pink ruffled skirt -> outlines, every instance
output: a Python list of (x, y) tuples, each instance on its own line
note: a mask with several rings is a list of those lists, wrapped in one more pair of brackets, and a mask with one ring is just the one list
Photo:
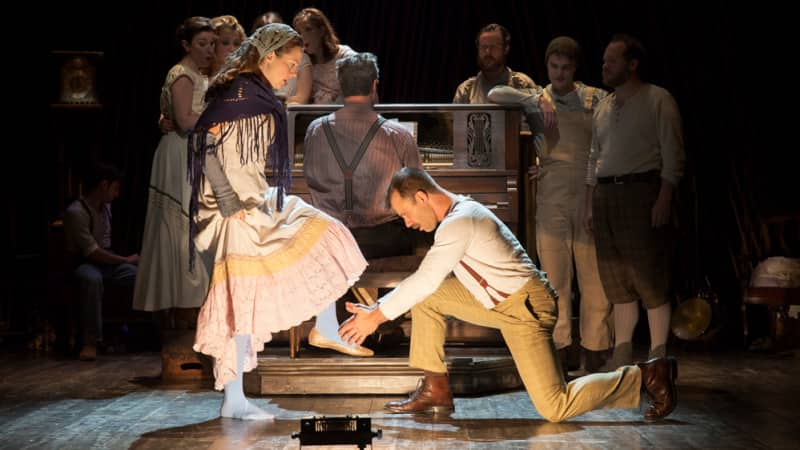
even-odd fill
[(367, 264), (349, 230), (336, 220), (306, 204), (299, 197), (286, 197), (286, 205), (280, 213), (262, 206), (247, 210), (245, 219), (223, 218), (216, 214), (196, 237), (199, 250), (212, 252), (215, 256), (209, 291), (199, 315), (194, 350), (214, 357), (215, 388), (219, 390), (237, 376), (235, 335), (250, 335), (250, 347), (245, 351), (244, 372), (250, 371), (257, 366), (257, 354), (272, 337), (272, 333), (298, 325), (316, 315), (341, 296), (357, 281)]

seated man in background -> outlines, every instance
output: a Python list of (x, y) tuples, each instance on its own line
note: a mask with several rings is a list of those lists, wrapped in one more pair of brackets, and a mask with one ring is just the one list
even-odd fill
[(127, 256), (121, 256), (111, 250), (111, 203), (119, 194), (121, 174), (114, 166), (102, 163), (95, 163), (89, 169), (84, 178), (84, 195), (69, 205), (64, 214), (65, 245), (72, 263), (73, 273), (78, 283), (79, 293), (81, 325), (83, 330), (83, 345), (79, 355), (80, 360), (95, 360), (98, 346), (103, 346), (102, 313), (102, 301), (104, 289), (106, 283), (132, 288), (136, 277), (139, 255), (135, 253)]

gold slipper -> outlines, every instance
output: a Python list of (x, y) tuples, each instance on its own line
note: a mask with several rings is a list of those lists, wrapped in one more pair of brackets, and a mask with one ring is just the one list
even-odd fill
[(324, 348), (331, 349), (344, 354), (360, 357), (370, 357), (374, 355), (373, 351), (360, 345), (355, 345), (353, 348), (328, 339), (318, 332), (315, 327), (309, 332), (308, 341), (309, 345), (320, 348)]

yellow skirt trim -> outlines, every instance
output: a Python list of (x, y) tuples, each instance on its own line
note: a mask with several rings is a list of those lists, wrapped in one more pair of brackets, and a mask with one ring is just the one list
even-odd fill
[(274, 274), (290, 267), (307, 254), (319, 241), (329, 227), (329, 221), (321, 217), (315, 217), (307, 220), (300, 231), (296, 234), (284, 249), (267, 255), (254, 256), (234, 255), (230, 254), (223, 260), (215, 264), (211, 284), (212, 289), (217, 282), (227, 282), (228, 277), (235, 276), (247, 277)]

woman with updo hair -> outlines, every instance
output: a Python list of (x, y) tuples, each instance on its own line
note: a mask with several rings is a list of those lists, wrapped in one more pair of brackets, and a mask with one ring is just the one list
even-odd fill
[(246, 37), (244, 29), (235, 17), (231, 15), (224, 15), (210, 19), (217, 35), (217, 39), (215, 45), (215, 61), (212, 65), (210, 75), (213, 77), (225, 62), (228, 55), (240, 46)]

